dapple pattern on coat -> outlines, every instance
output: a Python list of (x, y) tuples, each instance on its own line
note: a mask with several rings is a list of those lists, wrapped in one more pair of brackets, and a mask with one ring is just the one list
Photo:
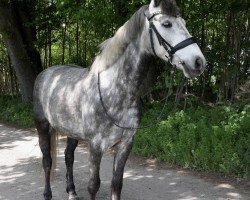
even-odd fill
[[(101, 159), (103, 154), (110, 149), (115, 151), (113, 170), (113, 177), (111, 183), (111, 196), (112, 200), (119, 200), (121, 196), (121, 192), (123, 181), (123, 175), (125, 164), (131, 150), (133, 142), (134, 130), (124, 130), (114, 125), (107, 117), (101, 104), (98, 89), (98, 73), (100, 73), (101, 86), (103, 102), (108, 109), (109, 115), (113, 116), (120, 125), (127, 127), (139, 127), (141, 117), (140, 100), (141, 88), (152, 66), (152, 58), (153, 54), (150, 42), (149, 31), (149, 23), (143, 14), (148, 8), (150, 13), (162, 11), (161, 16), (155, 17), (154, 22), (158, 23), (163, 20), (171, 20), (175, 29), (171, 31), (172, 37), (180, 38), (174, 40), (176, 44), (191, 36), (184, 27), (183, 20), (177, 19), (178, 11), (174, 1), (170, 0), (164, 0), (160, 1), (152, 0), (149, 6), (144, 6), (137, 11), (116, 33), (113, 37), (104, 42), (101, 46), (102, 52), (96, 58), (90, 69), (85, 69), (71, 65), (55, 66), (49, 68), (40, 74), (37, 78), (34, 89), (34, 117), (39, 136), (39, 143), (43, 156), (43, 166), (45, 174), (45, 185), (44, 196), (45, 200), (49, 200), (53, 197), (50, 185), (50, 175), (52, 164), (51, 151), (55, 141), (51, 139), (53, 132), (58, 131), (63, 133), (68, 136), (67, 145), (65, 152), (65, 160), (67, 171), (66, 178), (67, 186), (66, 190), (69, 194), (69, 199), (78, 199), (75, 189), (73, 174), (74, 152), (79, 140), (85, 140), (89, 145), (89, 162), (90, 174), (88, 188), (91, 200), (94, 200), (97, 192), (100, 186), (100, 179), (99, 174)], [(192, 44), (184, 50), (180, 50), (174, 56), (173, 62), (184, 72), (187, 68), (191, 68), (190, 71), (195, 71), (195, 59), (200, 58), (205, 60), (197, 44)], [(155, 36), (154, 48), (161, 59), (166, 60), (166, 52), (158, 42)], [(166, 39), (169, 37), (169, 32), (161, 28), (159, 24), (155, 25)], [(180, 59), (186, 61), (186, 66), (181, 66)], [(173, 41), (168, 42), (174, 46)], [(182, 55), (188, 53), (188, 55)]]

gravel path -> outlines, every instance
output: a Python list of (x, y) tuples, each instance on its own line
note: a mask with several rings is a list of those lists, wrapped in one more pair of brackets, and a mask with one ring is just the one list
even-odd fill
[[(250, 194), (237, 189), (228, 183), (222, 184), (211, 183), (191, 175), (174, 170), (156, 169), (149, 166), (142, 165), (130, 159), (126, 166), (124, 177), (124, 184), (122, 194), (123, 200), (216, 200), (250, 200)], [(33, 133), (15, 128), (10, 128), (0, 123), (0, 200), (43, 200), (42, 196), (43, 190), (43, 179), (41, 175), (41, 154), (38, 145), (38, 137)], [(88, 165), (87, 160), (88, 154), (86, 149), (82, 147), (77, 147), (75, 158), (75, 180), (77, 192), (81, 200), (89, 200), (87, 191), (88, 173)], [(52, 182), (53, 200), (59, 200), (68, 199), (65, 190), (65, 169), (63, 152), (65, 147), (65, 142), (62, 138), (59, 143), (57, 166), (57, 170), (53, 184)], [(106, 154), (103, 158), (101, 168), (101, 176), (102, 184), (97, 196), (97, 200), (108, 200), (110, 195), (110, 184), (112, 168), (112, 157)]]

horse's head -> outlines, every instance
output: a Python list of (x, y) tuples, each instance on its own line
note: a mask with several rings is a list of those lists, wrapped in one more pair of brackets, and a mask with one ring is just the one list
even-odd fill
[(167, 60), (171, 62), (183, 71), (184, 75), (189, 78), (197, 76), (201, 74), (205, 69), (206, 61), (200, 49), (193, 38), (188, 31), (186, 27), (185, 21), (179, 15), (178, 9), (176, 5), (174, 0), (152, 0), (148, 8), (145, 13), (147, 26), (146, 26), (149, 31), (147, 31), (147, 35), (149, 38), (149, 43), (148, 48), (151, 53), (154, 54), (164, 60)]

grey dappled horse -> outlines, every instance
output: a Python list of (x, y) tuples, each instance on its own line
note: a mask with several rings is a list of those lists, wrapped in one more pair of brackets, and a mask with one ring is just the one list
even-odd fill
[[(129, 127), (138, 127), (140, 123), (140, 111), (139, 90), (149, 70), (151, 57), (156, 56), (166, 61), (171, 61), (173, 65), (182, 70), (186, 77), (193, 77), (202, 73), (205, 67), (205, 58), (197, 45), (185, 27), (185, 22), (179, 15), (178, 8), (173, 0), (152, 0), (150, 4), (142, 7), (120, 28), (113, 37), (104, 42), (101, 46), (101, 52), (96, 58), (91, 68), (87, 69), (64, 65), (51, 67), (40, 74), (36, 81), (34, 91), (34, 117), (39, 136), (39, 143), (43, 156), (43, 166), (45, 173), (45, 183), (44, 198), (48, 200), (52, 198), (50, 183), (50, 174), (52, 163), (51, 150), (54, 144), (51, 137), (54, 130), (64, 133), (68, 138), (65, 153), (65, 159), (67, 170), (67, 191), (70, 199), (77, 199), (73, 177), (74, 152), (79, 140), (85, 140), (89, 145), (89, 161), (90, 175), (88, 187), (90, 198), (94, 200), (100, 185), (99, 170), (102, 156), (106, 151), (111, 149), (115, 151), (113, 167), (113, 177), (111, 183), (111, 200), (120, 200), (124, 168), (132, 146), (135, 129), (124, 129), (117, 126), (107, 117), (107, 113), (115, 119), (120, 126)], [(100, 87), (103, 102), (107, 108), (107, 112), (101, 103), (98, 87), (98, 77), (100, 73)]]

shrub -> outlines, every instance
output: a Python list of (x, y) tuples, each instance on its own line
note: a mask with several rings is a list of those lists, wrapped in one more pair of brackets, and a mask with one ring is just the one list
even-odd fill
[[(250, 105), (236, 106), (228, 105), (226, 106), (220, 106), (212, 108), (201, 106), (197, 108), (191, 108), (185, 111), (181, 110), (169, 116), (157, 126), (152, 128), (139, 131), (135, 136), (135, 143), (133, 152), (138, 155), (154, 157), (162, 161), (165, 161), (185, 167), (201, 170), (206, 170), (218, 172), (225, 174), (233, 174), (242, 177), (250, 177)], [(149, 119), (142, 122), (145, 124), (150, 121)]]
[(33, 127), (34, 125), (32, 107), (32, 105), (21, 102), (20, 98), (16, 97), (4, 96), (0, 96), (0, 111), (1, 109), (0, 115), (0, 119), (1, 121), (10, 123), (25, 127)]

